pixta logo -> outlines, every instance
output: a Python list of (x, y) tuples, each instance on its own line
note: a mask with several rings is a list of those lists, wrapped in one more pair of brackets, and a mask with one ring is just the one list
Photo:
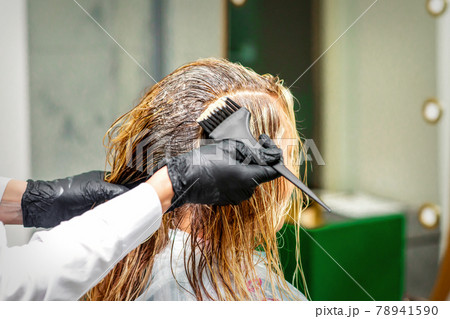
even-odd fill
[[(179, 153), (180, 145), (175, 136), (156, 138), (158, 132), (152, 132), (148, 129), (144, 129), (137, 134), (131, 137), (128, 141), (126, 155), (127, 166), (150, 175), (153, 170), (163, 158), (170, 158)], [(194, 141), (192, 146), (183, 145), (187, 152), (195, 148), (202, 147), (202, 152), (190, 152), (193, 157), (191, 163), (194, 165), (201, 165), (202, 160), (215, 161), (223, 162), (225, 158), (229, 160), (229, 165), (236, 165), (236, 159), (242, 164), (246, 165), (250, 164), (261, 163), (258, 159), (258, 149), (261, 145), (255, 145), (255, 141), (250, 141), (242, 139), (238, 141), (247, 147), (250, 152), (243, 154), (238, 153), (243, 150), (235, 141), (228, 141), (227, 148), (223, 148), (217, 149), (204, 147), (209, 144), (221, 142), (210, 139), (199, 139)], [(299, 166), (305, 163), (303, 162), (314, 163), (318, 165), (326, 165), (318, 148), (313, 139), (305, 139), (302, 144), (298, 157), (294, 158), (291, 153), (298, 144), (298, 139), (276, 139), (275, 144), (279, 145), (283, 153), (284, 163), (290, 157), (293, 161), (292, 166)], [(154, 158), (157, 152), (159, 158)], [(210, 150), (214, 150), (213, 154)]]

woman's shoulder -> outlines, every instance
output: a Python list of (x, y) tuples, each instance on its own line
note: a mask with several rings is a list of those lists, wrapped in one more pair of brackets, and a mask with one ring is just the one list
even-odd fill
[[(137, 300), (196, 300), (186, 274), (185, 254), (189, 256), (189, 234), (178, 230), (169, 230), (170, 243), (155, 257), (152, 273), (152, 277), (146, 290)], [(252, 280), (247, 280), (247, 288), (255, 300), (307, 300), (302, 293), (283, 278), (275, 278), (275, 280), (270, 280), (267, 269), (266, 257), (264, 253), (255, 251), (254, 256), (254, 262), (257, 278)], [(206, 276), (203, 281), (208, 291), (213, 297), (215, 294)], [(264, 290), (264, 297), (260, 297), (257, 291), (260, 291), (259, 286)]]
[(255, 267), (256, 273), (258, 277), (255, 284), (254, 279), (253, 281), (249, 281), (247, 286), (252, 293), (256, 289), (255, 285), (260, 285), (263, 290), (267, 300), (271, 300), (275, 301), (279, 300), (288, 301), (295, 300), (308, 301), (304, 294), (283, 278), (281, 278), (277, 275), (274, 275), (274, 278), (269, 278), (269, 273), (267, 269), (269, 267), (266, 262), (265, 253), (257, 251), (254, 255)]
[(193, 301), (197, 299), (190, 285), (186, 272), (185, 256), (189, 255), (190, 246), (187, 242), (191, 239), (188, 234), (180, 230), (169, 230), (169, 237), (170, 240), (168, 244), (159, 254), (155, 256), (151, 278), (147, 288), (137, 300), (157, 301), (156, 300), (166, 301), (170, 300), (175, 301)]

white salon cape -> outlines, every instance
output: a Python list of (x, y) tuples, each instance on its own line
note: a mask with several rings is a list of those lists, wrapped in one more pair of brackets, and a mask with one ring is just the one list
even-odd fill
[[(77, 300), (100, 281), (109, 271), (118, 262), (127, 254), (155, 232), (160, 227), (162, 214), (161, 204), (155, 190), (149, 184), (142, 184), (132, 190), (101, 205), (50, 230), (37, 232), (32, 237), (29, 243), (23, 246), (15, 247), (7, 247), (4, 224), (0, 222), (0, 300)], [(0, 178), (0, 200), (2, 197), (8, 179)]]
[[(146, 300), (151, 301), (193, 301), (197, 300), (187, 277), (185, 266), (185, 253), (188, 257), (191, 250), (190, 235), (180, 230), (170, 230), (169, 233), (170, 242), (155, 258), (150, 281), (145, 291), (136, 299), (140, 301)], [(258, 279), (255, 281), (248, 281), (246, 284), (251, 296), (252, 300), (266, 300), (270, 301), (283, 300), (291, 300), (283, 289), (275, 284), (273, 290), (268, 276), (266, 260), (264, 253), (255, 251), (254, 257), (255, 269)], [(203, 280), (206, 290), (216, 301), (218, 297), (208, 277), (203, 272)], [(295, 300), (299, 300), (306, 301), (307, 299), (302, 293), (289, 283), (285, 282)], [(254, 292), (261, 288), (264, 291), (265, 297), (261, 298)], [(209, 298), (203, 293), (203, 300), (209, 300)], [(195, 254), (200, 255), (199, 250)], [(200, 256), (195, 259), (198, 261)]]

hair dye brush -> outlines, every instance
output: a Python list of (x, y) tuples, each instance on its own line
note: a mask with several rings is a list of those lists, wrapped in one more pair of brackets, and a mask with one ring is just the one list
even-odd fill
[[(232, 139), (241, 140), (252, 149), (256, 149), (262, 147), (251, 133), (249, 127), (251, 115), (247, 109), (240, 106), (232, 100), (225, 96), (219, 102), (212, 105), (205, 111), (201, 115), (197, 120), (198, 124), (208, 133), (209, 137), (217, 141), (228, 139)], [(274, 169), (309, 196), (329, 212), (332, 210), (324, 203), (304, 184), (281, 162), (273, 166)]]

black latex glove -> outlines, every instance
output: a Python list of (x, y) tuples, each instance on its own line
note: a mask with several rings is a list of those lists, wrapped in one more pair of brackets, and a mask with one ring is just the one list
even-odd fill
[(28, 184), (23, 196), (22, 201), (23, 225), (26, 227), (43, 227), (48, 228), (56, 226), (62, 222), (68, 220), (85, 212), (93, 207), (117, 196), (127, 191), (128, 187), (109, 183), (104, 181), (104, 171), (92, 171), (71, 177), (49, 181), (39, 181), (27, 180)]
[[(270, 166), (282, 161), (282, 151), (266, 135), (262, 135), (259, 142), (264, 148), (252, 152), (243, 142), (232, 140), (225, 140), (214, 144), (206, 145), (184, 154), (166, 160), (162, 163), (167, 165), (169, 174), (175, 195), (172, 200), (171, 210), (187, 203), (212, 204), (220, 205), (237, 204), (250, 198), (259, 184), (273, 180), (281, 175)], [(257, 165), (256, 156), (267, 165)]]

